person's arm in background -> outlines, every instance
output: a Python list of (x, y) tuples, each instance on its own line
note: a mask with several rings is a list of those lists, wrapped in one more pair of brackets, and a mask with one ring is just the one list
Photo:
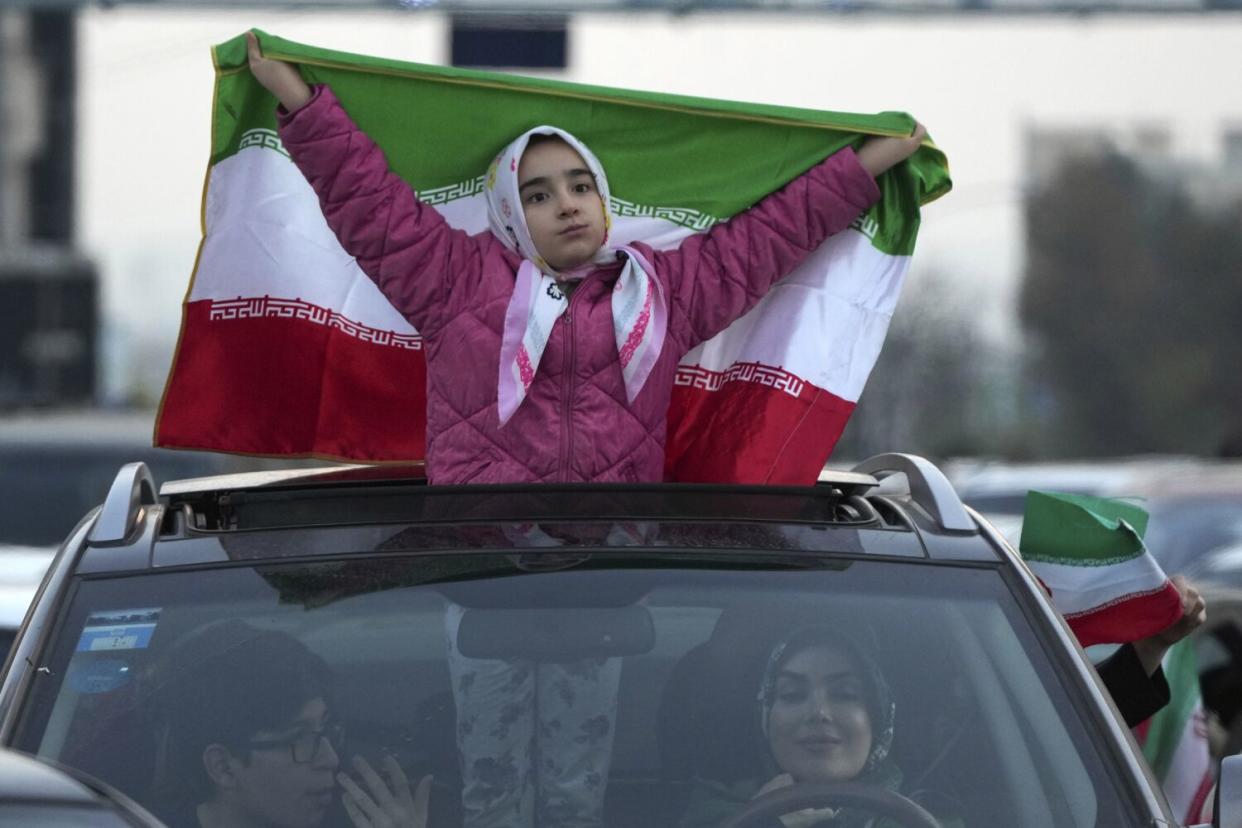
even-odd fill
[(1152, 716), (1170, 701), (1170, 690), (1161, 666), (1163, 659), (1169, 648), (1184, 638), (1206, 621), (1206, 604), (1199, 592), (1179, 574), (1170, 579), (1181, 597), (1183, 614), (1178, 620), (1161, 632), (1122, 646), (1118, 651), (1097, 666), (1097, 671), (1122, 715), (1127, 727), (1134, 727)]

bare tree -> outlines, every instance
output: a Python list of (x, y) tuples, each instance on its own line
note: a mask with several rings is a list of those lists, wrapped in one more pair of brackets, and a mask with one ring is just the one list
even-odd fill
[(1132, 160), (1113, 154), (1069, 160), (1043, 189), (1033, 194), (1027, 205), (1028, 261), (1020, 298), (1020, 318), (1038, 353), (1029, 380), (1033, 398), (1049, 401), (1043, 453), (1101, 455), (1158, 451), (1214, 453), (1242, 415), (1242, 324), (1242, 203), (1208, 209), (1195, 203), (1180, 182), (1148, 173)]
[(913, 278), (895, 314), (886, 343), (858, 406), (833, 456), (839, 458), (860, 458), (884, 451), (910, 451), (934, 457), (995, 451), (1003, 418), (1004, 376), (1010, 361), (996, 358), (996, 353), (985, 341), (969, 298), (945, 273), (925, 272)]

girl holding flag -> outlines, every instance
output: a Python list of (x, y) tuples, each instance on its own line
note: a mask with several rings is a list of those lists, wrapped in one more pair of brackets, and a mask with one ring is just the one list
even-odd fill
[[(281, 142), (319, 197), (324, 216), (343, 247), (392, 304), (424, 337), (427, 359), (427, 477), (434, 484), (546, 481), (658, 481), (664, 478), (667, 410), (679, 361), (690, 349), (720, 332), (754, 306), (771, 286), (881, 197), (874, 178), (915, 152), (926, 134), (921, 126), (909, 138), (879, 138), (836, 153), (755, 206), (672, 250), (610, 243), (609, 185), (602, 164), (580, 140), (555, 126), (538, 126), (520, 135), (496, 155), (485, 177), (490, 232), (472, 236), (453, 229), (390, 169), (381, 151), (350, 119), (328, 87), (309, 87), (293, 65), (261, 57), (256, 36), (249, 34), (248, 57), (253, 76), (278, 99)], [(463, 770), (463, 807), (469, 828), (540, 824), (600, 825), (614, 730), (619, 659), (590, 660), (566, 665), (523, 664), (463, 658), (453, 645), (460, 614), (454, 606), (446, 619)], [(561, 729), (567, 732), (549, 760), (532, 767), (530, 740)], [(554, 683), (560, 692), (535, 692)]]
[(435, 484), (540, 481), (655, 481), (663, 479), (667, 411), (678, 362), (687, 351), (726, 328), (830, 236), (844, 230), (880, 196), (874, 178), (914, 153), (926, 134), (921, 126), (908, 138), (876, 138), (836, 153), (755, 206), (672, 250), (657, 251), (642, 243), (620, 246), (610, 243), (609, 190), (604, 168), (584, 144), (558, 127), (539, 126), (521, 135), (497, 155), (486, 176), (490, 232), (473, 236), (454, 230), (389, 169), (381, 151), (353, 124), (328, 87), (309, 87), (293, 65), (263, 58), (251, 33), (248, 58), (254, 77), (278, 99), (281, 140), (318, 195), (325, 217), (344, 247), (390, 301), (424, 336), (427, 351), (427, 476)]

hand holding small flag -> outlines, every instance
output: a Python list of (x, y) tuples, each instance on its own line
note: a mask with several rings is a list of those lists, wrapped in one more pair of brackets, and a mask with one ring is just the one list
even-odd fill
[(1181, 600), (1182, 615), (1168, 627), (1150, 636), (1132, 642), (1135, 650), (1148, 675), (1152, 675), (1160, 665), (1169, 649), (1205, 623), (1207, 615), (1205, 602), (1198, 590), (1181, 575), (1175, 575), (1170, 578), (1171, 585), (1176, 589)]
[(1122, 500), (1048, 492), (1032, 491), (1028, 493), (1020, 547), (1021, 554), (1048, 589), (1053, 602), (1084, 647), (1100, 643), (1126, 643), (1166, 634), (1170, 637), (1180, 630), (1186, 611), (1191, 611), (1190, 625), (1200, 612), (1195, 603), (1202, 600), (1187, 584), (1180, 588), (1171, 582), (1142, 542), (1149, 516), (1142, 508)]

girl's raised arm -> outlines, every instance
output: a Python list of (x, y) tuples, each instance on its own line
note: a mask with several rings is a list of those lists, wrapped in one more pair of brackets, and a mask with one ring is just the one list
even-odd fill
[(691, 347), (714, 336), (754, 306), (776, 281), (794, 270), (829, 237), (844, 230), (881, 196), (875, 177), (915, 152), (926, 133), (920, 125), (909, 138), (873, 138), (856, 151), (846, 147), (748, 209), (702, 234), (688, 237), (677, 250), (655, 252), (655, 266), (671, 286), (669, 332)]
[(390, 169), (382, 151), (355, 125), (327, 86), (309, 87), (293, 64), (262, 57), (254, 33), (248, 33), (248, 62), (253, 75), (283, 106), (278, 112), (278, 130), (285, 148), (317, 195), (325, 219), (342, 246), (386, 297), (424, 336), (434, 336), (442, 320), (449, 318), (457, 307), (470, 304), (480, 288), (484, 245), (464, 232), (450, 227), (435, 209), (422, 203), (407, 183)]

